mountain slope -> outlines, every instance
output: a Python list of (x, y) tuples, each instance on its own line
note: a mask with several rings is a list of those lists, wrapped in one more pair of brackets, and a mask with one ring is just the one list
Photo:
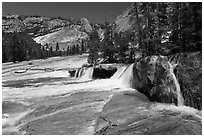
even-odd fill
[(133, 14), (134, 8), (132, 4), (131, 6), (126, 9), (122, 14), (118, 16), (114, 22), (116, 26), (115, 31), (119, 33), (120, 32), (124, 32), (130, 30), (131, 30), (132, 27), (135, 22), (135, 16)]
[(54, 49), (57, 42), (58, 43), (59, 43), (60, 50), (66, 49), (68, 47), (66, 46), (71, 46), (81, 42), (82, 39), (84, 39), (88, 38), (87, 32), (88, 33), (92, 31), (92, 27), (89, 22), (86, 18), (82, 18), (78, 20), (64, 19), (60, 17), (54, 18), (56, 17), (35, 16), (12, 15), (6, 15), (8, 16), (3, 16), (2, 23), (2, 28), (3, 32), (7, 33), (20, 32), (25, 31), (31, 35), (36, 42), (42, 45), (48, 44), (48, 45), (53, 47)]

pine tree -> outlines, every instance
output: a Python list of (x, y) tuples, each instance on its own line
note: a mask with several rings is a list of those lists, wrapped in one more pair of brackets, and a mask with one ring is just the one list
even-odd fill
[(115, 49), (113, 36), (114, 36), (113, 30), (112, 29), (109, 23), (105, 22), (105, 26), (104, 26), (105, 28), (104, 39), (103, 39), (101, 48), (100, 48), (102, 53), (102, 57), (105, 59), (108, 58), (108, 62), (115, 62), (114, 54), (116, 49)]
[(79, 50), (80, 51), (78, 43), (75, 45), (75, 54), (79, 54)]
[(2, 45), (2, 60), (3, 64), (5, 61), (6, 63), (8, 59), (5, 45), (3, 43)]
[(18, 61), (22, 61), (21, 56), (21, 47), (19, 38), (17, 33), (15, 32), (13, 35), (13, 41), (12, 39), (13, 42), (10, 49), (10, 53), (12, 62), (16, 63), (14, 62)]
[(128, 49), (128, 42), (129, 42), (124, 32), (120, 32), (122, 33), (117, 34), (119, 33), (115, 33), (114, 36), (114, 42), (116, 49), (117, 55), (118, 53), (117, 60), (119, 60), (120, 63), (125, 63), (126, 61), (127, 53), (126, 53)]
[(56, 50), (55, 51), (57, 57), (59, 54), (59, 43), (57, 41), (56, 46)]
[(135, 24), (133, 28), (135, 33), (135, 43), (133, 44), (137, 45), (138, 43), (139, 48), (142, 52), (142, 56), (147, 56), (157, 54), (159, 54), (162, 47), (164, 42), (168, 41), (168, 36), (169, 26), (168, 28), (169, 23), (167, 17), (167, 12), (169, 4), (170, 3), (154, 3), (148, 2), (150, 3), (134, 3), (134, 8), (133, 13), (135, 17)]
[(143, 56), (147, 56), (146, 50), (146, 46), (144, 40), (145, 34), (143, 30), (145, 23), (145, 19), (144, 17), (142, 7), (141, 9), (142, 3), (137, 2), (133, 5), (134, 7), (133, 14), (135, 17), (135, 22), (133, 26), (133, 32), (135, 33), (135, 37), (134, 42), (135, 40), (135, 45), (138, 45), (139, 46), (139, 50), (141, 51)]
[(96, 29), (92, 29), (94, 30), (90, 33), (89, 34), (89, 39), (88, 44), (89, 50), (88, 63), (91, 64), (95, 65), (97, 62), (98, 57), (100, 56), (98, 56), (100, 41), (100, 37), (99, 39), (98, 33)]
[(191, 38), (190, 46), (197, 51), (201, 51), (202, 53), (202, 3), (200, 2), (190, 2), (189, 4), (190, 10), (191, 8), (192, 15), (191, 17), (193, 21), (193, 25), (191, 27), (193, 28), (193, 32), (192, 30), (191, 35), (187, 38), (189, 41), (189, 37)]
[(67, 48), (66, 55), (68, 56), (70, 53), (70, 49), (68, 45)]
[(195, 51), (201, 51), (201, 47), (202, 43), (201, 38), (202, 32), (201, 34), (202, 26), (201, 24), (202, 20), (202, 3), (198, 3), (190, 2), (191, 3), (184, 2), (180, 2), (178, 3), (170, 3), (170, 7), (169, 18), (170, 25), (169, 26), (171, 30), (170, 43), (176, 47), (178, 47), (177, 53), (178, 52)]
[(81, 41), (81, 45), (80, 54), (84, 53), (85, 49), (84, 48), (84, 40), (82, 39)]
[(52, 57), (53, 55), (53, 51), (52, 46), (50, 46), (49, 51), (49, 57)]

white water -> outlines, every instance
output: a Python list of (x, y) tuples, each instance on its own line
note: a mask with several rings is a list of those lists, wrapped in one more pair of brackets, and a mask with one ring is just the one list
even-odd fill
[(130, 86), (132, 75), (132, 69), (133, 65), (130, 65), (127, 69), (122, 72), (121, 71), (121, 76), (117, 79), (103, 79), (91, 81), (89, 80), (92, 80), (93, 71), (94, 67), (90, 67), (86, 70), (84, 75), (80, 78), (79, 79), (75, 79), (69, 82), (84, 82), (82, 83), (70, 84), (66, 85), (60, 84), (62, 85), (47, 85), (36, 87), (13, 88), (8, 87), (4, 87), (3, 90), (3, 95), (2, 99), (5, 100), (9, 99), (9, 100), (14, 98), (17, 99), (17, 98), (21, 99), (37, 97), (43, 97), (57, 95), (68, 93), (76, 92), (81, 90), (88, 89), (91, 91), (98, 90), (110, 90), (115, 88), (119, 88), (124, 89), (130, 88)]
[(84, 67), (82, 68), (81, 68), (79, 72), (78, 77), (81, 77), (85, 72), (85, 67)]
[(77, 78), (78, 74), (80, 70), (80, 68), (76, 70), (74, 77)]
[(170, 67), (170, 72), (169, 72), (172, 77), (174, 81), (175, 86), (176, 86), (177, 100), (178, 103), (176, 104), (179, 106), (183, 106), (184, 104), (184, 100), (181, 92), (180, 85), (173, 71), (173, 68), (172, 64), (169, 63)]
[(118, 79), (124, 72), (127, 68), (127, 66), (120, 66), (122, 67), (118, 68), (114, 75), (110, 78), (112, 79)]
[(89, 67), (85, 72), (85, 73), (81, 78), (81, 80), (91, 80), (92, 79), (94, 67)]
[[(93, 71), (93, 67), (89, 68), (86, 70), (81, 68), (77, 70), (79, 72), (78, 73), (74, 75), (79, 75), (74, 78), (80, 78), (78, 77), (83, 76), (79, 79), (74, 79), (74, 81), (86, 81), (88, 82), (74, 84), (60, 85), (47, 85), (40, 87), (31, 87), (17, 88), (3, 87), (3, 95), (2, 100), (19, 99), (19, 98), (28, 99), (34, 97), (34, 98), (50, 96), (55, 95), (59, 95), (65, 93), (70, 93), (71, 94), (85, 89), (86, 90), (94, 92), (97, 90), (102, 91), (106, 90), (110, 90), (116, 92), (118, 92), (128, 90), (128, 91), (133, 90), (135, 93), (135, 90), (130, 88), (131, 86), (133, 64), (129, 66), (123, 66), (119, 68), (118, 69), (116, 73), (109, 79), (99, 79), (101, 80), (87, 81), (91, 79), (92, 79)], [(182, 102), (183, 98), (181, 94), (180, 87), (176, 77), (174, 77), (176, 86), (177, 88), (178, 106), (171, 105), (167, 104), (157, 105), (157, 109), (168, 109), (176, 111), (182, 111), (182, 113), (191, 114), (201, 118), (202, 120), (202, 112), (185, 106), (179, 106), (183, 104)], [(2, 120), (2, 126), (5, 127), (3, 130), (9, 129), (6, 127), (11, 127), (13, 128), (18, 122), (21, 119), (27, 114), (30, 112), (21, 113), (8, 115), (4, 114)], [(43, 75), (53, 77), (67, 77), (67, 75), (69, 75), (66, 71), (60, 72), (62, 71), (58, 71), (54, 72), (47, 72), (34, 74), (26, 76), (27, 77), (35, 78), (33, 77), (34, 75), (37, 79), (40, 75), (42, 77)], [(76, 66), (79, 67), (78, 63), (75, 63)], [(22, 74), (18, 74), (18, 75), (22, 77)], [(173, 76), (175, 76), (174, 73)]]
[(81, 67), (83, 68), (78, 68), (75, 73), (74, 78), (79, 78), (84, 74), (86, 69), (84, 68), (86, 67)]
[(119, 78), (119, 79), (121, 82), (120, 83), (122, 86), (131, 88), (132, 84), (133, 72), (133, 65), (135, 64), (130, 64), (132, 65), (128, 66), (127, 70), (126, 68), (125, 70)]
[(184, 101), (183, 97), (181, 93), (180, 86), (177, 79), (176, 78), (174, 74), (173, 73), (173, 77), (175, 80), (174, 81), (176, 82), (174, 82), (176, 86), (177, 96), (178, 106), (183, 106), (184, 105)]
[(2, 128), (3, 132), (16, 132), (17, 134), (18, 130), (18, 126), (16, 125), (20, 124), (18, 122), (24, 117), (28, 114), (32, 112), (34, 110), (29, 110), (24, 112), (11, 114), (10, 115), (5, 113), (5, 114), (2, 115)]

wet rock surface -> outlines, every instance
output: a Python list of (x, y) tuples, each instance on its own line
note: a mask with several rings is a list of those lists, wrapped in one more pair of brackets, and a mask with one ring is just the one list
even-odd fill
[(95, 134), (100, 135), (158, 135), (187, 135), (202, 134), (202, 123), (200, 119), (193, 115), (185, 114), (180, 111), (177, 111), (165, 109), (158, 110), (157, 107), (158, 107), (156, 103), (151, 103), (145, 96), (140, 93), (124, 93), (126, 92), (120, 94), (114, 95), (110, 101), (104, 106), (102, 111), (96, 122)]
[[(3, 113), (3, 122), (2, 126), (3, 134), (49, 135), (53, 135), (100, 134), (126, 135), (130, 134), (135, 135), (145, 134), (149, 135), (166, 134), (170, 135), (181, 134), (181, 135), (202, 134), (202, 112), (192, 108), (184, 106), (175, 106), (177, 103), (177, 90), (174, 79), (166, 76), (171, 76), (168, 67), (168, 59), (165, 57), (156, 57), (152, 58), (148, 57), (131, 65), (123, 64), (117, 66), (118, 64), (109, 65), (105, 64), (101, 67), (107, 69), (111, 66), (119, 68), (113, 78), (101, 80), (97, 79), (96, 80), (90, 79), (81, 80), (71, 77), (67, 79), (67, 71), (54, 73), (50, 72), (33, 71), (17, 74), (12, 72), (18, 70), (10, 67), (10, 64), (6, 64), (3, 69), (4, 73), (2, 91), (3, 89), (2, 109)], [(179, 83), (184, 100), (184, 104), (196, 108), (200, 108), (201, 87), (202, 79), (201, 75), (202, 71), (200, 67), (201, 64), (193, 53), (192, 56), (187, 56), (185, 61), (181, 57), (185, 58), (184, 54), (179, 58), (175, 58), (182, 60), (174, 70), (175, 76)], [(40, 66), (40, 68), (58, 67), (68, 61), (60, 58), (61, 62), (58, 60), (52, 62), (46, 61), (48, 66)], [(77, 63), (70, 68), (79, 68), (81, 65)], [(24, 65), (13, 64), (13, 67), (17, 66), (21, 67)], [(134, 90), (128, 86), (132, 83)], [(156, 103), (155, 101), (160, 102), (165, 103)], [(58, 65), (53, 65), (55, 63)]]
[(27, 107), (26, 105), (21, 103), (21, 102), (7, 101), (3, 101), (2, 104), (2, 112), (3, 114), (10, 113), (15, 113), (24, 111), (28, 108)]
[(27, 115), (21, 122), (26, 124), (22, 125), (20, 131), (28, 135), (63, 135), (70, 134), (74, 135), (79, 134), (94, 134), (94, 122), (97, 117), (99, 112), (101, 111), (103, 106), (109, 98), (112, 93), (108, 91), (100, 92), (96, 92), (82, 91), (80, 92), (71, 94), (71, 95), (54, 96), (52, 97), (43, 98), (29, 99), (36, 105), (32, 106), (35, 108), (34, 111)]

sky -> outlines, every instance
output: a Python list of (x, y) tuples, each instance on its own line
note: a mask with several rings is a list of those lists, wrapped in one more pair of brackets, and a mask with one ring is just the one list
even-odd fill
[(132, 4), (128, 2), (3, 2), (2, 5), (2, 14), (5, 15), (9, 14), (28, 15), (39, 15), (43, 16), (56, 17), (60, 16), (64, 18), (78, 19), (84, 17), (85, 17), (90, 21), (96, 23), (103, 23), (106, 21), (105, 20), (110, 22), (112, 21), (126, 9)]

